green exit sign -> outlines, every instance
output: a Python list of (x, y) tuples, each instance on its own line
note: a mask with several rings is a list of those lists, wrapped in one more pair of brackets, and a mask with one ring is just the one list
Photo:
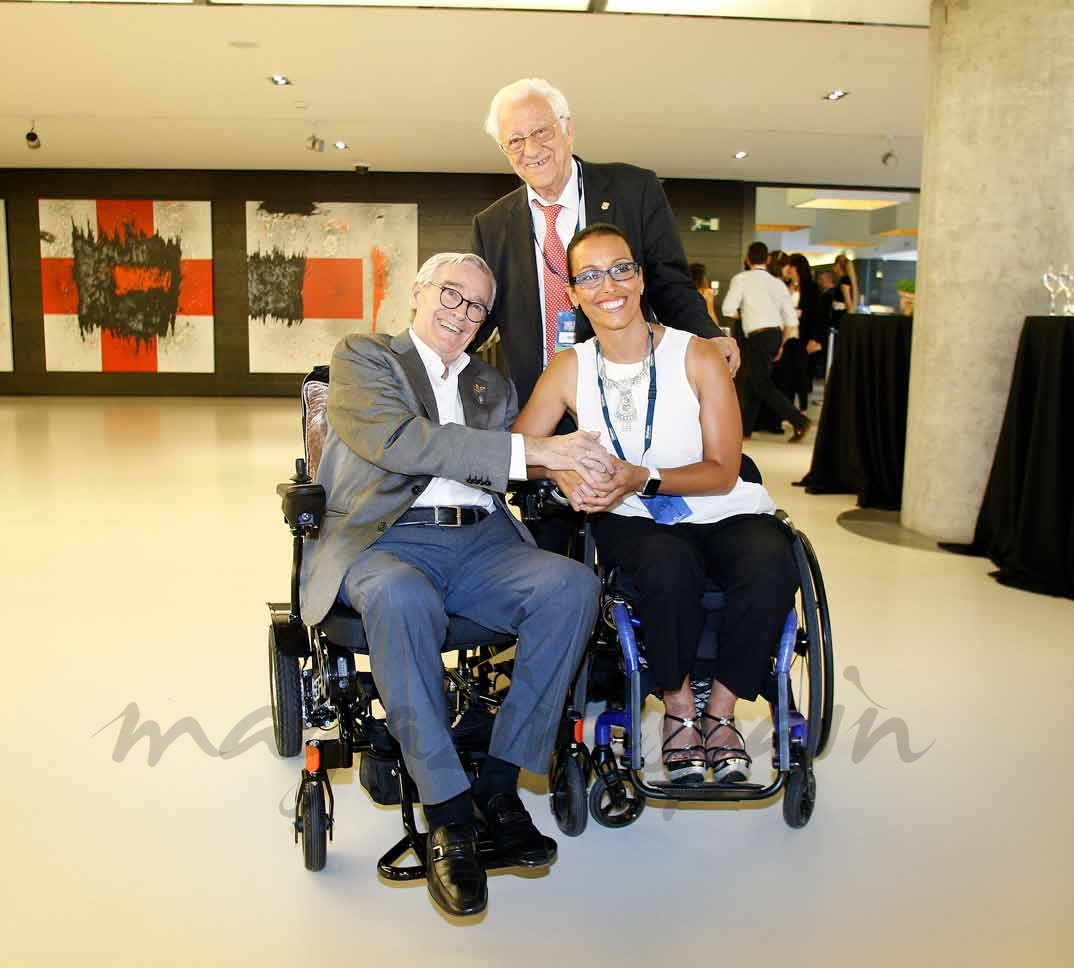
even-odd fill
[(704, 218), (695, 216), (691, 216), (691, 231), (707, 231), (714, 232), (719, 230), (719, 218), (713, 217)]

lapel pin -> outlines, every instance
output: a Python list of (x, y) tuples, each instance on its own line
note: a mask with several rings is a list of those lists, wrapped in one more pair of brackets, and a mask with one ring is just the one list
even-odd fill
[(486, 404), (486, 400), (485, 396), (488, 386), (481, 382), (475, 381), (472, 388), (475, 395), (476, 400), (478, 404), (483, 406)]

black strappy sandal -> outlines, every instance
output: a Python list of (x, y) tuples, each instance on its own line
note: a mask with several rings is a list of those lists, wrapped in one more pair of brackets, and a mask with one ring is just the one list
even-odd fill
[[(748, 781), (752, 765), (752, 759), (745, 750), (745, 739), (735, 724), (735, 718), (714, 716), (706, 712), (702, 712), (700, 718), (716, 723), (708, 732), (703, 731), (705, 745), (704, 750), (708, 765), (712, 768), (714, 780), (719, 783), (738, 783)], [(710, 739), (718, 730), (725, 727), (731, 729), (742, 743), (742, 748), (710, 745)]]
[(678, 735), (687, 729), (700, 729), (696, 719), (684, 719), (665, 712), (664, 718), (681, 724), (663, 742), (661, 750), (664, 768), (668, 778), (672, 783), (697, 784), (704, 782), (706, 765), (706, 752), (704, 746), (700, 745), (669, 747)]

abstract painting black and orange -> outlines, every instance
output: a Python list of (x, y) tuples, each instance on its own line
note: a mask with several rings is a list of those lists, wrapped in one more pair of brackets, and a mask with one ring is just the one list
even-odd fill
[(409, 289), (417, 268), (417, 205), (391, 204), (250, 201), (246, 211), (249, 308), (249, 372), (305, 373), (316, 364), (328, 362), (336, 342), (352, 332), (399, 332), (409, 324)]
[(214, 372), (211, 203), (192, 201), (43, 199), (39, 201), (41, 267), (46, 359), (48, 371), (110, 372)]

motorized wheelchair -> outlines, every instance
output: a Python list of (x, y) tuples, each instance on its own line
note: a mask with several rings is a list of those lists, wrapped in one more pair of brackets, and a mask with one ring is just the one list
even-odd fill
[[(276, 488), (293, 540), (290, 602), (268, 603), (271, 617), (268, 641), (271, 706), (276, 749), (282, 757), (295, 757), (303, 750), (303, 728), (336, 729), (336, 737), (307, 740), (293, 823), (296, 842), (301, 838), (306, 869), (322, 870), (335, 822), (335, 801), (328, 770), (352, 768), (355, 754), (359, 756), (359, 780), (378, 804), (399, 804), (405, 835), (378, 860), (379, 873), (390, 880), (408, 881), (423, 878), (426, 834), (417, 829), (414, 808), (418, 796), (397, 744), (373, 709), (378, 697), (372, 674), (356, 668), (356, 656), (369, 655), (360, 615), (337, 603), (321, 623), (307, 628), (299, 613), (299, 582), (304, 538), (316, 539), (326, 511), (325, 490), (314, 481), (324, 442), (328, 368), (321, 365), (304, 377), (301, 392), (304, 457), (296, 461), (296, 475)], [(457, 653), (456, 664), (445, 663), (445, 685), (454, 741), (464, 767), (476, 778), (489, 743), (494, 715), (511, 672), (510, 650), (516, 640), (457, 616), (451, 616), (442, 653)], [(479, 836), (480, 858), (488, 870), (506, 866), (494, 852), (490, 838)], [(399, 863), (409, 850), (417, 857), (416, 865)], [(546, 837), (549, 855), (555, 857), (555, 841)]]
[[(708, 782), (692, 785), (646, 779), (643, 770), (642, 708), (652, 688), (644, 658), (644, 632), (631, 604), (638, 592), (629, 574), (616, 568), (603, 574), (601, 615), (580, 669), (549, 774), (550, 806), (561, 832), (573, 837), (584, 832), (589, 814), (604, 827), (623, 827), (635, 822), (648, 800), (683, 802), (723, 802), (767, 799), (783, 791), (783, 818), (793, 829), (805, 826), (812, 816), (816, 797), (814, 762), (828, 744), (834, 704), (834, 665), (831, 626), (824, 581), (812, 545), (784, 511), (775, 512), (788, 540), (799, 572), (800, 587), (794, 607), (787, 616), (779, 642), (773, 649), (771, 672), (761, 693), (771, 706), (773, 728), (772, 779), (768, 784)], [(710, 582), (701, 600), (706, 616), (692, 682), (699, 714), (707, 699), (718, 641), (719, 614), (726, 602), (722, 591)], [(571, 513), (569, 509), (557, 509), (547, 481), (522, 505), (524, 514)], [(571, 554), (592, 564), (594, 549), (582, 517), (578, 515)], [(606, 700), (606, 708), (595, 718), (592, 749), (584, 741), (586, 706), (591, 700)], [(744, 480), (761, 483), (760, 473), (751, 459), (743, 454), (740, 474)]]

